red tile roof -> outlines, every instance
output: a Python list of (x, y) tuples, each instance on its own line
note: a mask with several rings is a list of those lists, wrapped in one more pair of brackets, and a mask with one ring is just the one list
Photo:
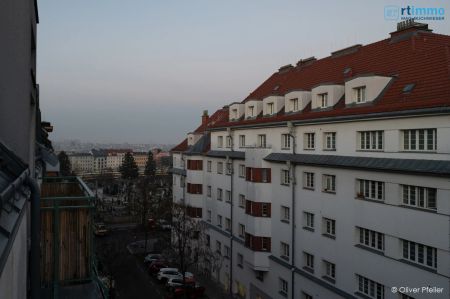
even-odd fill
[(170, 150), (170, 152), (182, 152), (187, 150), (188, 146), (187, 138), (185, 139), (179, 144)]
[[(450, 36), (442, 35), (424, 31), (417, 31), (411, 35), (411, 30), (407, 30), (403, 39), (399, 34), (395, 34), (395, 40), (390, 38), (364, 46), (358, 48), (351, 53), (342, 55), (333, 55), (310, 63), (306, 65), (289, 68), (273, 74), (246, 98), (243, 102), (253, 99), (260, 100), (270, 95), (275, 94), (283, 95), (290, 91), (298, 89), (308, 90), (321, 83), (332, 83), (343, 84), (347, 79), (344, 74), (345, 69), (350, 68), (352, 76), (367, 74), (372, 74), (395, 77), (394, 81), (377, 101), (369, 105), (354, 107), (346, 107), (343, 100), (339, 101), (332, 110), (322, 111), (311, 111), (309, 104), (302, 113), (292, 114), (280, 113), (271, 117), (259, 117), (255, 119), (229, 122), (228, 117), (223, 117), (209, 126), (211, 128), (280, 121), (310, 119), (326, 117), (362, 114), (368, 114), (380, 112), (408, 110), (425, 108), (450, 106)], [(402, 93), (403, 88), (409, 83), (415, 83), (415, 88), (409, 93)]]

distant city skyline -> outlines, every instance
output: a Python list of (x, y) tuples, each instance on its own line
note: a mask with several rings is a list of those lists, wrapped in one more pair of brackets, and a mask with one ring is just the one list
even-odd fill
[[(75, 1), (41, 0), (39, 4), (40, 23), (38, 27), (38, 57), (37, 80), (40, 84), (40, 97), (44, 120), (50, 121), (56, 127), (52, 136), (53, 140), (76, 139), (88, 142), (177, 143), (187, 130), (199, 124), (202, 110), (207, 109), (211, 114), (225, 103), (241, 101), (266, 78), (280, 67), (310, 56), (327, 57), (331, 52), (358, 43), (367, 44), (388, 37), (386, 33), (395, 30), (396, 22), (384, 20), (384, 8), (388, 5), (404, 6), (410, 4), (443, 7), (450, 12), (450, 2), (432, 1), (348, 1), (344, 2), (280, 1), (152, 1), (136, 0), (131, 3), (117, 0), (97, 2), (83, 0)], [(449, 34), (450, 30), (445, 22), (429, 21), (430, 26), (436, 33)]]

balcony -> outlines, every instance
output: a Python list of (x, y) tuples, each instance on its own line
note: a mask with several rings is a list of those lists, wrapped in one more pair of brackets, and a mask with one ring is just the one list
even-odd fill
[(94, 194), (79, 177), (48, 177), (43, 179), (41, 187), (41, 243), (40, 249), (41, 253), (41, 297), (48, 298), (57, 298), (61, 297), (68, 298), (82, 297), (87, 293), (101, 298), (100, 289), (97, 285), (94, 252), (94, 243), (92, 226), (94, 209)]

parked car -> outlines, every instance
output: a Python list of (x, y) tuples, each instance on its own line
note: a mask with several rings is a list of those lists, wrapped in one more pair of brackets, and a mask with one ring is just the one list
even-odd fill
[(171, 278), (167, 281), (166, 286), (167, 289), (173, 289), (179, 287), (181, 287), (187, 284), (195, 284), (195, 281), (193, 277), (186, 277), (183, 284), (183, 278)]
[(103, 223), (95, 223), (94, 226), (94, 234), (97, 236), (103, 236), (107, 234), (108, 232), (108, 230), (105, 224)]
[[(157, 275), (157, 279), (162, 282), (167, 282), (169, 279), (174, 278), (182, 279), (183, 277), (182, 273), (179, 272), (177, 268), (161, 268)], [(193, 274), (189, 272), (185, 272), (185, 278), (188, 279), (194, 279), (194, 275)]]
[(154, 261), (163, 261), (164, 259), (164, 258), (161, 254), (157, 253), (149, 253), (144, 259), (144, 263), (146, 264), (150, 263)]
[(195, 299), (204, 296), (205, 290), (206, 289), (198, 284), (194, 284), (194, 285), (189, 284), (179, 287), (178, 287), (169, 292), (167, 296), (166, 295), (166, 299), (185, 298)]
[(168, 264), (164, 261), (153, 261), (148, 264), (148, 268), (147, 268), (149, 273), (155, 275), (160, 271), (160, 269), (169, 267), (168, 266)]

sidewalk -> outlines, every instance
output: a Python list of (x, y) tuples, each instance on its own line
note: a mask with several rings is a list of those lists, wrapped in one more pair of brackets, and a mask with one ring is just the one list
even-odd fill
[(205, 287), (205, 298), (212, 299), (233, 299), (233, 297), (223, 289), (223, 286), (209, 278), (208, 278), (203, 275), (199, 275), (195, 274), (196, 279), (201, 286)]

